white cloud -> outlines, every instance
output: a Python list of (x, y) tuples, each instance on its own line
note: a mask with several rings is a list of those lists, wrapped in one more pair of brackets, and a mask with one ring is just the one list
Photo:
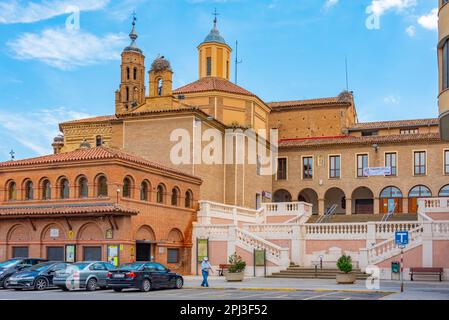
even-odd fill
[(386, 12), (392, 10), (402, 11), (409, 8), (413, 7), (417, 5), (417, 0), (372, 0), (371, 5), (372, 12), (376, 15), (379, 16), (383, 15)]
[(410, 25), (410, 26), (406, 28), (406, 32), (410, 37), (414, 37), (416, 34), (416, 27), (412, 25)]
[(393, 95), (389, 95), (384, 98), (384, 103), (388, 105), (393, 105), (391, 104), (398, 105), (400, 102), (400, 97)]
[(325, 5), (324, 3), (324, 8), (327, 9), (328, 9), (338, 4), (339, 0), (326, 0)]
[(21, 34), (17, 39), (7, 43), (13, 54), (14, 58), (21, 60), (37, 60), (57, 68), (64, 70), (69, 70), (77, 67), (95, 64), (103, 61), (120, 59), (120, 52), (126, 44), (126, 35), (122, 34), (108, 34), (102, 37), (98, 37), (92, 34), (81, 31), (69, 31), (62, 29), (47, 29), (39, 34), (33, 33), (27, 33)]
[(438, 28), (438, 10), (439, 9), (435, 8), (431, 10), (431, 12), (426, 15), (421, 16), (418, 20), (418, 23), (423, 27), (426, 29), (433, 30), (437, 30)]
[(32, 23), (52, 18), (58, 16), (66, 14), (71, 12), (71, 8), (77, 7), (81, 11), (90, 11), (102, 9), (109, 4), (110, 0), (44, 0), (36, 2), (17, 0), (10, 0), (0, 2), (0, 24), (27, 23)]
[(61, 107), (53, 109), (43, 109), (35, 112), (19, 113), (1, 111), (2, 110), (7, 110), (5, 107), (0, 108), (0, 136), (4, 139), (12, 140), (29, 149), (38, 155), (48, 154), (52, 152), (51, 144), (55, 136), (59, 134), (58, 124), (65, 121), (85, 118), (91, 116), (85, 113), (74, 111)]

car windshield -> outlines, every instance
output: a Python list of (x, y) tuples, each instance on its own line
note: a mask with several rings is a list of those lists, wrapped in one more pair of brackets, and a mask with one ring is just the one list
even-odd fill
[(117, 269), (120, 270), (137, 270), (143, 266), (143, 264), (135, 263), (131, 264), (126, 264), (122, 265)]
[(75, 268), (79, 270), (83, 270), (84, 269), (89, 265), (90, 265), (90, 263), (86, 263), (80, 262), (82, 263), (76, 263), (69, 266), (67, 267), (70, 268)]
[(12, 266), (16, 265), (22, 260), (16, 259), (11, 259), (13, 260), (8, 260), (0, 263), (0, 268), (8, 268)]
[(40, 263), (28, 269), (30, 271), (37, 271), (39, 272), (47, 270), (49, 268), (55, 264), (53, 263)]

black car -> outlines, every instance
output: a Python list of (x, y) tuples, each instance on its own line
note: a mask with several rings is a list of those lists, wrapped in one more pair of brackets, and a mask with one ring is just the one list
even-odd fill
[(5, 288), (5, 283), (11, 275), (15, 273), (26, 269), (37, 264), (47, 261), (48, 260), (36, 258), (15, 258), (0, 263), (0, 288)]
[(125, 264), (121, 266), (116, 270), (110, 271), (108, 274), (107, 286), (115, 291), (120, 292), (126, 288), (136, 288), (143, 292), (147, 292), (153, 289), (164, 288), (182, 289), (184, 282), (182, 276), (176, 273), (171, 272), (168, 268), (158, 263), (150, 262), (134, 262), (136, 263)]
[(41, 291), (51, 287), (54, 287), (53, 282), (53, 277), (57, 271), (65, 270), (69, 264), (64, 262), (44, 262), (18, 272), (9, 277), (5, 286), (9, 289), (19, 290), (28, 289)]

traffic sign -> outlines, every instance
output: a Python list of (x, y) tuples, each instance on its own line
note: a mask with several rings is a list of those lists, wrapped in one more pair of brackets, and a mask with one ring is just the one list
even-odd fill
[(407, 231), (399, 231), (395, 233), (395, 241), (396, 245), (401, 246), (405, 246), (409, 244), (409, 232)]

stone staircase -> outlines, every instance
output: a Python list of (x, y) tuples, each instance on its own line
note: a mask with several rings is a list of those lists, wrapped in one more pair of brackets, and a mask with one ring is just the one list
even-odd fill
[[(269, 278), (283, 278), (306, 279), (335, 279), (337, 274), (342, 273), (337, 269), (323, 269), (307, 268), (296, 266), (292, 266), (287, 269), (283, 271), (277, 273), (273, 273)], [(357, 280), (364, 280), (369, 276), (364, 273), (359, 269), (356, 269), (351, 272), (356, 275)]]

